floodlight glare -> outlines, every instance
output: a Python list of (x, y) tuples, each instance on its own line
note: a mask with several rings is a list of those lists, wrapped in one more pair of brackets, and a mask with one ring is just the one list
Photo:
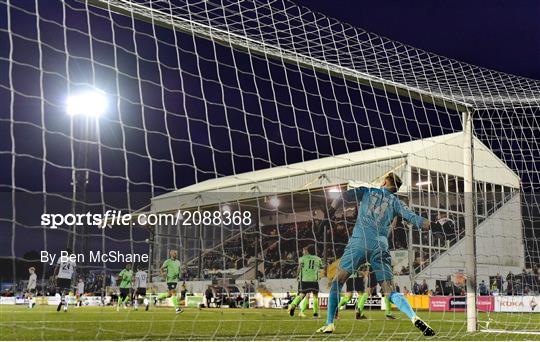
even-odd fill
[(273, 196), (269, 199), (268, 203), (275, 208), (279, 207), (280, 201), (278, 197), (277, 196)]
[(331, 199), (336, 199), (340, 197), (341, 192), (341, 188), (339, 187), (332, 187), (327, 190), (328, 194)]
[(223, 213), (224, 212), (231, 212), (231, 209), (229, 205), (226, 204), (221, 207)]
[(431, 181), (427, 180), (429, 181), (421, 181), (416, 183), (416, 186), (430, 185), (431, 183)]
[(82, 93), (78, 94), (68, 97), (66, 105), (66, 110), (69, 115), (74, 116), (80, 115), (84, 116), (97, 118), (102, 115), (105, 111), (107, 107), (107, 100), (105, 96), (102, 92), (94, 91), (89, 91)]

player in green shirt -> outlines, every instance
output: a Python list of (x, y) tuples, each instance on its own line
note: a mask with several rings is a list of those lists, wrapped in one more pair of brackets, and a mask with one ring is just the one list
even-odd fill
[(180, 279), (180, 272), (181, 266), (180, 262), (177, 258), (177, 250), (170, 250), (169, 254), (169, 258), (164, 262), (160, 269), (161, 273), (166, 279), (168, 289), (168, 293), (163, 293), (158, 296), (158, 301), (172, 296), (172, 301), (175, 307), (175, 310), (177, 314), (183, 311), (179, 306), (178, 298), (176, 292), (177, 284)]
[[(303, 248), (303, 256), (299, 258), (298, 273), (297, 277), (299, 281), (299, 293), (290, 305), (288, 309), (290, 316), (294, 316), (295, 309), (308, 293), (313, 293), (313, 305), (314, 317), (318, 317), (318, 311), (319, 307), (318, 302), (319, 282), (319, 273), (323, 266), (322, 259), (315, 255), (315, 247), (312, 245)], [(305, 317), (304, 312), (309, 301), (305, 300), (300, 307), (300, 312), (299, 316)]]
[(125, 268), (119, 273), (118, 277), (118, 281), (121, 281), (119, 286), (120, 290), (120, 295), (118, 301), (117, 308), (118, 312), (121, 303), (125, 309), (127, 300), (128, 302), (131, 287), (132, 285), (133, 273), (132, 269), (131, 264), (126, 264)]

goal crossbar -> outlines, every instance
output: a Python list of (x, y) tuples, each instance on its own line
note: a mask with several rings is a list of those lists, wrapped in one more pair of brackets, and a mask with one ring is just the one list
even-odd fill
[(264, 57), (270, 58), (306, 68), (313, 69), (319, 72), (375, 88), (382, 91), (417, 100), (460, 112), (473, 111), (474, 105), (454, 99), (442, 94), (427, 91), (375, 76), (347, 67), (319, 59), (294, 51), (284, 49), (272, 44), (208, 25), (176, 15), (164, 13), (163, 11), (124, 0), (86, 0), (88, 5), (130, 17), (168, 29), (190, 34), (213, 41), (227, 47), (231, 47)]

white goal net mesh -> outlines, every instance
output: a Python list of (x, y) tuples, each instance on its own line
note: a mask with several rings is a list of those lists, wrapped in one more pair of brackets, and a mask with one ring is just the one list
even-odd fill
[[(194, 311), (176, 330), (182, 319), (132, 318), (156, 323), (132, 331), (119, 329), (107, 307), (83, 335), (67, 335), (71, 338), (121, 338), (230, 339), (317, 338), (315, 332), (326, 316), (328, 274), (332, 274), (353, 230), (357, 212), (354, 203), (345, 204), (327, 221), (328, 205), (347, 188), (368, 184), (378, 188), (385, 173), (394, 172), (404, 180), (398, 196), (414, 211), (435, 222), (430, 232), (419, 232), (402, 219), (392, 228), (388, 238), (395, 282), (417, 310), (447, 339), (465, 333), (464, 302), (467, 252), (465, 247), (464, 112), (472, 115), (476, 285), (480, 327), (505, 337), (509, 330), (537, 331), (539, 319), (528, 312), (540, 310), (540, 305), (539, 184), (538, 111), (540, 107), (540, 82), (470, 65), (408, 46), (351, 26), (284, 0), (228, 1), (209, 0), (169, 1), (103, 0), (28, 1), (0, 0), (0, 206), (0, 283), (4, 295), (25, 293), (29, 267), (36, 267), (38, 294), (44, 297), (55, 295), (54, 262), (42, 262), (43, 251), (57, 253), (68, 248), (87, 257), (78, 261), (72, 282), (74, 293), (80, 278), (85, 284), (86, 297), (117, 298), (116, 277), (126, 262), (91, 261), (87, 253), (117, 251), (121, 254), (149, 254), (149, 260), (132, 263), (150, 274), (151, 296), (167, 290), (159, 269), (171, 249), (177, 249), (189, 302), (183, 295), (182, 306), (198, 305), (211, 284), (213, 306), (245, 307), (247, 318), (233, 323), (227, 318)], [(243, 219), (229, 223), (219, 222), (166, 223), (123, 225), (110, 219), (105, 230), (85, 222), (43, 221), (43, 214), (102, 214), (114, 211), (144, 216), (177, 212), (239, 212)], [(306, 323), (289, 317), (283, 308), (297, 291), (297, 262), (306, 246), (312, 246), (325, 265), (320, 281), (320, 319)], [(371, 308), (372, 319), (357, 323), (348, 309), (337, 323), (342, 338), (416, 338), (417, 331), (400, 315), (401, 323), (385, 321), (377, 285), (365, 308)], [(97, 90), (106, 97), (106, 109), (99, 118), (66, 113), (67, 98)], [(75, 330), (53, 324), (48, 329), (56, 339)], [(46, 326), (46, 315), (25, 324), (31, 332)], [(267, 325), (266, 316), (284, 324), (281, 330)]]

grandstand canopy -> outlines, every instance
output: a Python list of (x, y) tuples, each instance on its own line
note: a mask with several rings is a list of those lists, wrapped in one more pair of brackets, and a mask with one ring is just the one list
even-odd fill
[[(409, 166), (413, 166), (463, 177), (463, 156), (464, 134), (459, 132), (440, 136), (397, 144), (282, 166), (208, 180), (152, 198), (152, 212), (164, 212), (222, 204), (276, 194), (313, 190), (344, 184), (351, 186), (362, 184), (379, 185), (381, 177), (392, 170), (400, 175), (403, 181), (401, 192), (406, 192), (411, 183)], [(474, 180), (489, 182), (519, 189), (520, 179), (516, 174), (478, 139), (474, 137)]]

